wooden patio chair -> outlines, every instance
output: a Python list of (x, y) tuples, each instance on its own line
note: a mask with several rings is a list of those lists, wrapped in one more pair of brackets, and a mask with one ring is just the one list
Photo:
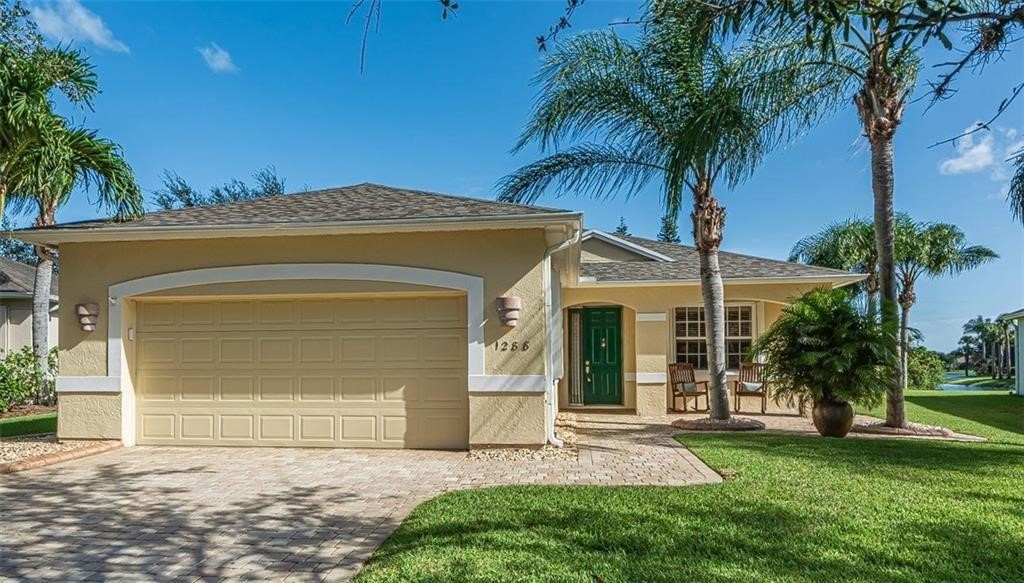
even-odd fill
[(734, 408), (738, 414), (741, 410), (741, 397), (758, 397), (761, 401), (761, 413), (765, 414), (766, 410), (768, 391), (768, 384), (764, 374), (764, 365), (760, 363), (742, 363), (740, 366), (739, 379), (733, 381), (733, 395), (735, 403)]
[(692, 364), (684, 362), (680, 363), (673, 363), (669, 365), (669, 378), (672, 391), (672, 411), (680, 411), (676, 407), (677, 399), (683, 397), (683, 412), (687, 411), (687, 401), (689, 397), (694, 397), (694, 411), (699, 411), (699, 396), (704, 395), (706, 403), (705, 411), (709, 410), (708, 381), (696, 381), (695, 372)]

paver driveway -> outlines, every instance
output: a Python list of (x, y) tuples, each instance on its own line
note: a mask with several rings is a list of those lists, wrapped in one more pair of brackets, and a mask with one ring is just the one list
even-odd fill
[(469, 460), (464, 452), (402, 451), (323, 449), (134, 447), (60, 465), (0, 477), (0, 578), (15, 580), (194, 580), (202, 578), (244, 578), (262, 580), (343, 580), (354, 574), (416, 504), (448, 490), (499, 484), (642, 484), (685, 485), (719, 481), (720, 477), (670, 437), (675, 431), (662, 424), (651, 424), (626, 416), (580, 415), (578, 423), (579, 461), (516, 462)]

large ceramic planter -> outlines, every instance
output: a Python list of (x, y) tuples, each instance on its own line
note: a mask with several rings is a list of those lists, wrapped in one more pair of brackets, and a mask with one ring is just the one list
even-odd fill
[(853, 407), (848, 402), (815, 401), (813, 406), (812, 415), (813, 425), (822, 436), (833, 437), (845, 437), (852, 428), (854, 417)]

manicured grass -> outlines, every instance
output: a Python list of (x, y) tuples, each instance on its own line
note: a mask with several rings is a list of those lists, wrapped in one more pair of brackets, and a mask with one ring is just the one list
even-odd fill
[[(1024, 398), (1008, 394), (1004, 391), (969, 391), (959, 392), (922, 390), (906, 392), (907, 416), (911, 421), (946, 427), (958, 432), (980, 436), (994, 441), (1024, 445)], [(863, 413), (884, 418), (885, 410), (883, 405)]]
[(1015, 384), (1014, 378), (1009, 378), (995, 379), (990, 376), (972, 376), (953, 379), (944, 381), (945, 384), (963, 385), (997, 389), (1010, 389), (1014, 388)]
[(1022, 581), (1024, 574), (1020, 553), (1024, 538), (1024, 447), (1016, 445), (879, 439), (830, 439), (756, 434), (730, 435), (686, 435), (679, 439), (711, 466), (731, 477), (723, 484), (692, 487), (503, 487), (447, 494), (419, 506), (377, 553), (358, 579), (362, 582), (500, 580), (585, 581)]
[(0, 419), (0, 438), (56, 432), (57, 426), (57, 416), (56, 412), (45, 413), (16, 417), (4, 418)]

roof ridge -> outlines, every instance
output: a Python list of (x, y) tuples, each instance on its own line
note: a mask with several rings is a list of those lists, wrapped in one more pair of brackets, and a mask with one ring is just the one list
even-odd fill
[[(733, 256), (786, 265), (798, 265), (836, 272), (838, 274), (854, 274), (857, 272), (843, 270), (829, 267), (772, 258), (724, 250), (720, 250), (719, 253)], [(678, 243), (673, 243), (629, 235), (629, 237), (635, 238), (649, 243), (653, 243), (661, 245), (673, 246), (685, 249), (696, 250), (696, 246), (685, 245)]]

